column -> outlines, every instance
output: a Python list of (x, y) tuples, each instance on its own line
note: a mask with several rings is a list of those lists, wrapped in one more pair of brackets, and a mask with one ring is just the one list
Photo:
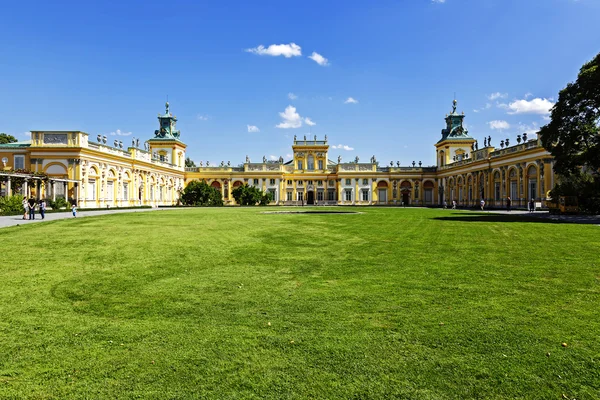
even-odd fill
[(28, 179), (24, 179), (23, 188), (23, 196), (28, 197)]
[(7, 177), (6, 192), (7, 196), (12, 196), (11, 179), (11, 177), (9, 176)]
[(63, 182), (64, 191), (65, 199), (66, 200), (68, 201), (68, 182)]

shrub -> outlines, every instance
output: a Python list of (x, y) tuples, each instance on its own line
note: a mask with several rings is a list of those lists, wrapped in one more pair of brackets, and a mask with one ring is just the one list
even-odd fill
[(70, 204), (64, 198), (60, 197), (57, 197), (55, 201), (49, 200), (47, 202), (49, 206), (52, 210), (56, 210), (64, 208), (70, 208)]
[(22, 204), (23, 196), (19, 195), (14, 195), (12, 196), (0, 197), (0, 215), (16, 215), (23, 214), (24, 210)]

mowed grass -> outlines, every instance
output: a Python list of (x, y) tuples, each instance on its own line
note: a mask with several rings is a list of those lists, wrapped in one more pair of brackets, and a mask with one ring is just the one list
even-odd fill
[(557, 224), (521, 218), (451, 210), (363, 208), (360, 215), (289, 215), (260, 213), (282, 209), (241, 208), (172, 210), (64, 220), (0, 230), (0, 399), (196, 399), (294, 398), (521, 399), (600, 399), (600, 226)]

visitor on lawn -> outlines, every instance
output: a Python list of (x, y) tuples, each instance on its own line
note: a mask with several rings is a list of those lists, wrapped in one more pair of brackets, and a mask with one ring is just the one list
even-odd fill
[(529, 212), (534, 212), (535, 210), (535, 206), (534, 199), (530, 199), (529, 206)]
[(506, 205), (507, 211), (511, 211), (511, 198), (509, 197), (507, 197)]
[(30, 220), (34, 220), (35, 218), (35, 214), (36, 200), (31, 196), (28, 202), (29, 208), (29, 218)]
[(482, 212), (484, 209), (485, 203), (484, 199), (481, 199), (480, 204)]
[(76, 217), (77, 209), (76, 205), (74, 202), (72, 205), (72, 213), (73, 217)]
[(26, 197), (24, 196), (22, 201), (22, 205), (24, 210), (23, 220), (27, 219), (28, 215), (28, 206), (29, 208), (28, 202)]
[(43, 199), (41, 199), (39, 203), (39, 210), (41, 217), (42, 221), (45, 218), (46, 204), (45, 200)]

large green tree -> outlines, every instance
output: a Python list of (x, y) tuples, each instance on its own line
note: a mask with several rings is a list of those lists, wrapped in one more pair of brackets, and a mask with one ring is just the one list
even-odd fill
[(592, 199), (600, 196), (599, 190), (600, 186), (600, 52), (594, 59), (582, 66), (575, 82), (568, 84), (559, 94), (558, 100), (552, 109), (550, 123), (541, 128), (539, 132), (543, 146), (554, 156), (554, 171), (560, 175), (559, 185), (553, 189), (553, 195), (578, 195), (583, 205), (588, 204), (590, 210), (597, 207)]
[(195, 169), (196, 165), (195, 162), (190, 158), (188, 156), (185, 160), (185, 167), (194, 167)]
[(205, 181), (192, 181), (186, 186), (181, 195), (182, 204), (196, 206), (223, 206), (223, 202), (221, 192), (217, 189), (208, 185)]
[(17, 142), (18, 141), (14, 136), (4, 133), (0, 133), (0, 144), (4, 144)]
[(231, 193), (237, 203), (243, 206), (266, 205), (273, 199), (270, 193), (265, 193), (261, 190), (255, 187), (245, 184), (239, 186), (234, 189)]

